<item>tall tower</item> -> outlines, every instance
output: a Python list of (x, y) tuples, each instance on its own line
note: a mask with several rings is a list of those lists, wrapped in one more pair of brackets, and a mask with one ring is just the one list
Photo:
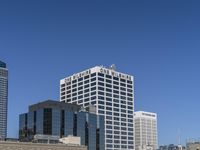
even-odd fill
[(60, 101), (70, 103), (74, 103), (83, 106), (87, 108), (90, 105), (95, 105), (97, 114), (104, 116), (105, 122), (105, 150), (134, 150), (134, 97), (134, 80), (133, 76), (126, 74), (118, 72), (114, 69), (116, 69), (113, 64), (110, 68), (106, 68), (102, 66), (97, 66), (65, 78), (60, 81)]
[(4, 62), (0, 61), (0, 140), (4, 140), (6, 138), (7, 134), (7, 113), (8, 97), (8, 70), (6, 68), (6, 64)]
[(157, 114), (148, 112), (140, 111), (137, 112), (136, 111), (134, 116), (135, 122), (135, 150), (156, 150), (157, 148)]

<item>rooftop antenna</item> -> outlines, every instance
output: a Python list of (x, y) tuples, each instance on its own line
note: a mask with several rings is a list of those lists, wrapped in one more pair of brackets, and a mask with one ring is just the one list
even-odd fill
[(111, 70), (116, 70), (116, 65), (114, 64), (113, 63), (110, 67)]
[(181, 131), (179, 127), (177, 133), (178, 131), (178, 140), (177, 138), (178, 145), (181, 145)]

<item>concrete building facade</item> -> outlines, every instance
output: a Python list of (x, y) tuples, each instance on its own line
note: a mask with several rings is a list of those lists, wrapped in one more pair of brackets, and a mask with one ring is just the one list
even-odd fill
[(116, 71), (114, 64), (110, 68), (106, 68), (102, 66), (97, 66), (65, 78), (60, 81), (60, 101), (63, 102), (77, 104), (82, 106), (86, 108), (91, 104), (96, 106), (96, 113), (105, 118), (105, 150), (134, 150), (134, 121), (133, 117), (134, 113), (134, 80), (133, 76)]
[(134, 115), (135, 123), (135, 146), (136, 150), (156, 150), (157, 148), (157, 114), (155, 113), (140, 111), (136, 111)]

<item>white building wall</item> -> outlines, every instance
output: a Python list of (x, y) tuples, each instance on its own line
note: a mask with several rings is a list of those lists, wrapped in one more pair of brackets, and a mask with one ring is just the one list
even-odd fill
[(87, 107), (91, 104), (96, 105), (96, 113), (105, 116), (105, 140), (106, 150), (134, 150), (134, 118), (133, 120), (134, 114), (134, 80), (133, 76), (115, 71), (115, 70), (106, 68), (101, 66), (97, 66), (95, 67), (65, 78), (60, 81), (60, 101), (71, 103), (75, 103)]
[(157, 148), (157, 114), (155, 113), (146, 112), (142, 111), (137, 111), (139, 112), (135, 112), (134, 116), (135, 122), (135, 146), (136, 150), (139, 150), (146, 147), (150, 148), (154, 150), (158, 149)]

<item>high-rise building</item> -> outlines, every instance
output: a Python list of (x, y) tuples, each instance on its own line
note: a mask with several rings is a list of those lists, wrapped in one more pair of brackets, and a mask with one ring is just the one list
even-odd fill
[(127, 74), (121, 73), (116, 71), (114, 64), (110, 68), (106, 68), (102, 66), (97, 66), (84, 71), (65, 78), (60, 81), (60, 102), (73, 103), (83, 106), (87, 108), (91, 104), (96, 106), (96, 113), (105, 117), (105, 150), (134, 150), (134, 121), (133, 117), (134, 113), (134, 85), (133, 87), (134, 80), (133, 76)]
[(97, 149), (100, 150), (104, 150), (104, 117), (94, 114), (96, 113), (91, 113), (85, 110), (81, 109), (81, 107), (77, 105), (64, 103), (57, 101), (48, 100), (46, 101), (29, 106), (29, 112), (20, 115), (19, 120), (19, 137), (20, 141), (33, 141), (34, 137), (38, 135), (39, 136), (45, 137), (45, 135), (50, 135), (60, 137), (66, 137), (70, 135), (80, 137), (81, 141), (81, 145), (86, 145), (88, 148), (88, 150), (93, 150)]
[(6, 64), (4, 62), (0, 61), (0, 139), (3, 140), (6, 138), (7, 134), (7, 113), (8, 97), (8, 71), (6, 67)]
[(140, 111), (136, 111), (134, 115), (135, 125), (135, 149), (138, 150), (156, 150), (157, 148), (157, 114), (155, 113)]

